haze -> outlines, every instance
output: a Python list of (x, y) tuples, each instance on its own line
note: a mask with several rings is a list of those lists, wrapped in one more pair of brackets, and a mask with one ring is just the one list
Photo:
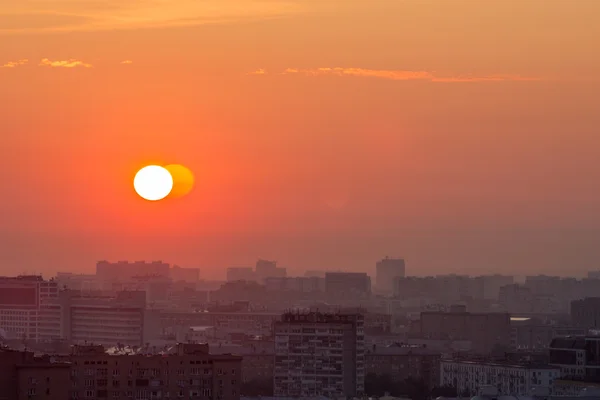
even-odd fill
[[(276, 260), (290, 269), (370, 270), (385, 255), (405, 257), (409, 274), (446, 273), (521, 273), (576, 274), (598, 266), (600, 213), (599, 57), (598, 48), (600, 5), (597, 1), (299, 0), (232, 1), (0, 0), (0, 175), (2, 182), (0, 217), (0, 261), (4, 274), (31, 272), (53, 273), (58, 270), (91, 271), (99, 259), (159, 259), (185, 266), (200, 266), (206, 276), (223, 277), (226, 266), (252, 265), (258, 256)], [(134, 195), (131, 181), (137, 169), (149, 163), (185, 165), (196, 173), (197, 186), (192, 194), (176, 202), (146, 204)]]

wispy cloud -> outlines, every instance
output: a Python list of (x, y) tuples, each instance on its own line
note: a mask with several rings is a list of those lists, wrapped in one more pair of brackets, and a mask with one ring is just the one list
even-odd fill
[(61, 60), (53, 61), (46, 58), (41, 60), (39, 66), (59, 68), (74, 68), (78, 67), (91, 68), (92, 65), (75, 59)]
[(119, 64), (130, 65), (128, 64), (133, 64), (133, 61), (129, 60), (125, 60), (123, 61)]
[(337, 76), (367, 77), (399, 81), (411, 81), (415, 80), (435, 82), (488, 82), (511, 81), (540, 81), (545, 79), (534, 77), (527, 77), (518, 75), (502, 74), (478, 75), (439, 75), (432, 72), (424, 71), (398, 70), (380, 70), (359, 68), (325, 67), (320, 68), (308, 69), (287, 68), (281, 74), (299, 74), (307, 76), (332, 75)]
[(266, 75), (267, 73), (268, 72), (264, 69), (258, 69), (254, 71), (248, 73), (248, 75)]
[(110, 0), (8, 0), (4, 2), (0, 0), (0, 34), (19, 34), (35, 32), (97, 31), (121, 29), (155, 28), (236, 22), (242, 20), (258, 20), (276, 18), (304, 11), (307, 7), (302, 0), (230, 0), (219, 2), (217, 7), (213, 2), (193, 0), (158, 0), (136, 1)]
[(20, 59), (22, 60), (15, 61), (11, 61), (4, 64), (0, 66), (0, 68), (13, 68), (24, 65), (28, 63), (28, 60), (26, 59)]

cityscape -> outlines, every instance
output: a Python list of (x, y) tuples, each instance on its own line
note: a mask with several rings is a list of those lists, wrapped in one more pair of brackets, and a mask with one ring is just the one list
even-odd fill
[(600, 296), (600, 271), (592, 271), (583, 279), (537, 275), (516, 283), (514, 277), (499, 275), (469, 276), (454, 275), (412, 276), (404, 259), (387, 257), (375, 262), (371, 273), (307, 270), (303, 276), (290, 276), (276, 261), (258, 259), (254, 267), (227, 268), (227, 281), (203, 281), (199, 269), (183, 268), (160, 261), (98, 261), (95, 275), (59, 272), (52, 278), (26, 275), (0, 278), (0, 326), (2, 379), (0, 390), (9, 399), (35, 398), (78, 399), (128, 399), (355, 398), (391, 396), (418, 399), (508, 395), (558, 399), (600, 395)]
[(600, 0), (0, 0), (0, 400), (600, 400)]

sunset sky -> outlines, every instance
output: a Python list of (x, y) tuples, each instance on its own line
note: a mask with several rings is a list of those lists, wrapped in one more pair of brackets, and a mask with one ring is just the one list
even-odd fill
[[(257, 258), (275, 259), (292, 270), (311, 269), (373, 270), (376, 260), (386, 255), (406, 257), (408, 274), (451, 273), (517, 273), (578, 274), (600, 265), (600, 0), (0, 0), (0, 274), (67, 271), (91, 272), (97, 260), (159, 260), (202, 269), (203, 277), (222, 278), (227, 266), (253, 265)], [(189, 196), (156, 203), (146, 202), (134, 194), (132, 180), (138, 168), (153, 164), (184, 164), (196, 174), (197, 186)]]

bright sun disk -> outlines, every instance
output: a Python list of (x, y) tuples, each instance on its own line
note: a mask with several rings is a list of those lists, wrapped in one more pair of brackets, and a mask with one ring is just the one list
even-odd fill
[(138, 171), (134, 179), (134, 188), (138, 195), (143, 198), (150, 201), (156, 201), (161, 200), (168, 196), (173, 188), (173, 178), (169, 171), (161, 166), (151, 165), (152, 166), (147, 166)]

